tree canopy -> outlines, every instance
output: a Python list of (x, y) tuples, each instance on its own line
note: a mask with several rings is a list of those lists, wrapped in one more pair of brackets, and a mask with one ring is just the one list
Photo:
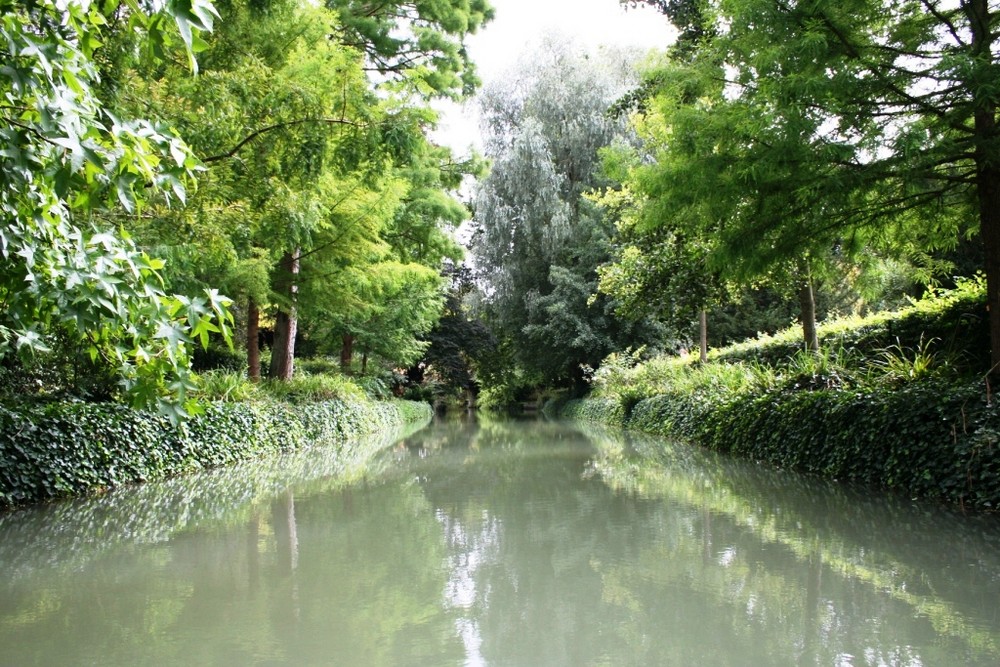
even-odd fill
[(947, 3), (930, 0), (854, 0), (845, 3), (721, 0), (704, 2), (650, 2), (689, 30), (690, 42), (648, 75), (641, 122), (658, 138), (652, 160), (635, 170), (635, 190), (648, 198), (645, 219), (651, 229), (668, 221), (712, 242), (710, 264), (727, 275), (744, 281), (760, 278), (782, 265), (831, 252), (848, 253), (862, 248), (897, 254), (951, 248), (962, 235), (978, 234), (985, 247), (992, 324), (994, 365), (1000, 361), (1000, 223), (998, 211), (1000, 136), (997, 132), (999, 11), (986, 0)]
[(229, 340), (233, 314), (245, 326), (248, 354), (255, 358), (260, 318), (284, 341), (274, 374), (290, 377), (299, 316), (307, 318), (306, 336), (354, 321), (366, 349), (403, 364), (422, 348), (417, 338), (432, 326), (442, 307), (441, 261), (459, 259), (462, 252), (449, 231), (469, 215), (453, 193), (463, 176), (483, 169), (477, 157), (460, 162), (427, 138), (438, 117), (428, 104), (434, 96), (457, 98), (471, 93), (478, 83), (462, 42), (493, 15), (487, 2), (388, 3), (375, 10), (361, 2), (330, 2), (330, 8), (296, 0), (194, 0), (182, 3), (40, 1), (29, 3), (1, 2), (3, 48), (0, 200), (4, 217), (0, 246), (5, 261), (0, 276), (0, 362), (51, 362), (56, 351), (75, 369), (80, 358), (115, 374), (133, 403), (179, 413), (192, 380), (190, 365), (193, 344)]
[(520, 363), (530, 372), (539, 374), (545, 383), (565, 383), (581, 378), (581, 364), (594, 364), (636, 332), (613, 316), (614, 307), (606, 297), (590, 300), (596, 288), (596, 267), (608, 258), (614, 226), (583, 194), (603, 184), (597, 150), (625, 134), (625, 122), (607, 113), (611, 104), (629, 88), (632, 59), (624, 53), (582, 54), (562, 42), (550, 41), (508, 81), (486, 90), (480, 99), (484, 117), (486, 153), (493, 159), (492, 170), (479, 189), (475, 203), (476, 234), (473, 247), (484, 285), (486, 310), (498, 331), (512, 339)]

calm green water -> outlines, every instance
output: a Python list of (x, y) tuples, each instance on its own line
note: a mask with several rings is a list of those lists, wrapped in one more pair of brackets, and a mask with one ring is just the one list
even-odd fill
[(714, 457), (686, 446), (543, 422), (450, 423), (426, 429), (388, 446), (366, 474), (344, 482), (344, 471), (326, 452), (318, 451), (0, 516), (0, 665), (614, 665), (998, 665), (1000, 655), (1000, 518), (972, 518)]

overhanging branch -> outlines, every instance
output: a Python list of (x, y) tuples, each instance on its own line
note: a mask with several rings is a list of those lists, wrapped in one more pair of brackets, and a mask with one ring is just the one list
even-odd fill
[(202, 158), (202, 162), (209, 163), (219, 161), (233, 157), (246, 145), (262, 135), (269, 132), (299, 125), (311, 123), (317, 123), (335, 125), (342, 125), (354, 127), (362, 127), (361, 124), (342, 118), (305, 118), (273, 124), (259, 129), (253, 132), (240, 141), (231, 149), (223, 153), (208, 157)]

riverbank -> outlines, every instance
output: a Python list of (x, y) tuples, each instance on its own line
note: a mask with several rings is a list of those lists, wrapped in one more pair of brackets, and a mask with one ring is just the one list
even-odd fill
[(641, 361), (638, 355), (613, 355), (595, 374), (591, 396), (562, 405), (559, 414), (676, 438), (771, 465), (874, 486), (915, 497), (938, 500), (969, 509), (992, 510), (1000, 506), (1000, 414), (988, 381), (971, 370), (977, 363), (973, 354), (981, 345), (984, 304), (981, 290), (971, 283), (955, 291), (934, 295), (899, 313), (883, 314), (862, 320), (833, 322), (820, 329), (824, 340), (820, 352), (789, 351), (794, 332), (715, 351), (706, 365), (687, 359), (661, 357)]
[(380, 401), (354, 398), (301, 403), (270, 401), (210, 403), (205, 410), (178, 427), (159, 414), (134, 410), (117, 404), (53, 403), (0, 406), (0, 509), (62, 497), (98, 492), (119, 486), (168, 477), (200, 469), (215, 467), (269, 454), (314, 446), (339, 448), (345, 460), (357, 457), (349, 446), (360, 437), (431, 419), (431, 408), (427, 404), (404, 401)]

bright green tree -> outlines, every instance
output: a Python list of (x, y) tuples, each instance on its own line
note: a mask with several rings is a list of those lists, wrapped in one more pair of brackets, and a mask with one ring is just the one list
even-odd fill
[(326, 6), (336, 11), (341, 25), (339, 32), (341, 42), (364, 52), (368, 68), (384, 79), (394, 83), (399, 83), (423, 96), (438, 96), (457, 99), (473, 94), (480, 84), (465, 45), (465, 39), (494, 17), (494, 10), (487, 0), (390, 0), (372, 3), (368, 0), (326, 0)]
[(467, 217), (466, 209), (446, 191), (456, 187), (464, 173), (477, 169), (476, 162), (456, 163), (447, 150), (430, 144), (425, 134), (437, 117), (411, 89), (399, 95), (390, 81), (377, 94), (364, 72), (363, 50), (329, 37), (345, 34), (345, 24), (331, 11), (294, 0), (230, 3), (221, 8), (224, 22), (202, 52), (202, 75), (193, 83), (162, 67), (142, 75), (137, 86), (157, 101), (208, 166), (198, 197), (182, 216), (169, 215), (143, 223), (149, 241), (170, 246), (172, 252), (195, 261), (178, 264), (177, 281), (225, 285), (246, 312), (248, 359), (252, 375), (256, 367), (257, 313), (261, 307), (274, 318), (270, 375), (287, 379), (292, 372), (299, 318), (317, 318), (304, 326), (310, 332), (328, 330), (331, 316), (339, 321), (351, 313), (364, 286), (351, 284), (355, 278), (363, 282), (369, 266), (394, 259), (437, 267), (443, 258), (455, 258), (462, 252), (446, 230)]

